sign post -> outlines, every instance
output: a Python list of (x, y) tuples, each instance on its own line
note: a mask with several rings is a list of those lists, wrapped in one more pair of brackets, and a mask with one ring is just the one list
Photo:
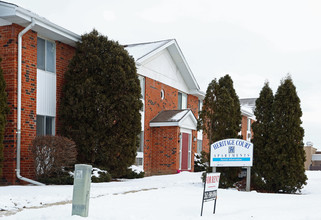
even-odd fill
[(204, 185), (203, 195), (201, 211), (201, 215), (202, 217), (204, 201), (205, 202), (206, 202), (214, 200), (214, 205), (213, 214), (215, 213), (217, 196), (217, 191), (219, 184), (220, 173), (206, 173), (206, 179)]
[(250, 178), (251, 168), (253, 164), (253, 143), (246, 141), (242, 139), (226, 139), (215, 142), (211, 146), (210, 155), (211, 153), (210, 162), (210, 166), (214, 168), (217, 167), (247, 167), (247, 172), (246, 191), (250, 191)]

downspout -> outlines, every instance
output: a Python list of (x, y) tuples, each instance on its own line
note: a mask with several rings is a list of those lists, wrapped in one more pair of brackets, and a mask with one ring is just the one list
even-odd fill
[(16, 175), (18, 179), (37, 185), (44, 185), (44, 184), (21, 176), (20, 173), (20, 163), (21, 157), (20, 159), (21, 149), (21, 90), (22, 84), (21, 80), (22, 70), (22, 36), (28, 31), (35, 25), (35, 19), (31, 17), (31, 23), (23, 30), (19, 33), (18, 38), (18, 87), (17, 91), (18, 95), (17, 100), (17, 149), (16, 170)]

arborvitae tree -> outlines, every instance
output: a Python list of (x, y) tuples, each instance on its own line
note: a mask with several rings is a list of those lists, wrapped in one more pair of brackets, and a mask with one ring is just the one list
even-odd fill
[(218, 81), (215, 79), (211, 81), (211, 82), (208, 86), (206, 93), (206, 95), (203, 101), (203, 106), (199, 116), (198, 125), (198, 130), (203, 130), (203, 132), (207, 135), (210, 144), (214, 143), (215, 137), (214, 131), (215, 129), (214, 125), (216, 120), (216, 112), (218, 111), (216, 99), (218, 94), (219, 88)]
[(259, 97), (256, 101), (256, 107), (254, 113), (256, 117), (256, 121), (252, 124), (253, 134), (253, 139), (252, 141), (254, 145), (253, 158), (253, 164), (252, 175), (253, 183), (254, 187), (258, 190), (271, 191), (271, 181), (276, 172), (273, 167), (277, 157), (277, 153), (275, 150), (271, 137), (272, 131), (273, 117), (273, 113), (272, 109), (274, 98), (272, 90), (269, 86), (269, 82), (266, 82), (260, 93)]
[[(209, 139), (209, 143), (211, 144), (217, 141), (228, 138), (237, 138), (240, 130), (241, 118), (240, 103), (233, 86), (233, 82), (230, 76), (226, 75), (217, 82), (215, 78), (208, 86), (205, 98), (203, 102), (203, 108), (200, 114), (198, 125), (198, 129), (202, 129), (206, 134)], [(237, 179), (237, 175), (240, 169), (238, 168), (218, 168), (217, 170), (223, 174), (221, 174), (220, 187), (230, 187), (235, 183)]]
[[(220, 78), (219, 82), (220, 90), (220, 95), (218, 99), (218, 103), (221, 114), (218, 116), (222, 122), (218, 127), (218, 138), (214, 141), (216, 141), (228, 138), (240, 138), (239, 133), (241, 129), (242, 118), (241, 113), (240, 106), (240, 102), (233, 85), (233, 79), (228, 75), (223, 76), (225, 77)], [(235, 182), (238, 181), (238, 175), (242, 168), (236, 167), (223, 167), (221, 168), (217, 168), (217, 171), (222, 173), (221, 174), (220, 186), (225, 188), (232, 187)]]
[[(4, 160), (3, 151), (3, 144), (4, 136), (6, 121), (6, 117), (9, 110), (7, 103), (7, 95), (5, 91), (6, 85), (3, 74), (3, 71), (0, 65), (0, 177), (2, 176), (3, 160)], [(0, 64), (1, 64), (2, 59), (0, 57)]]
[(274, 174), (271, 191), (280, 192), (293, 193), (301, 189), (306, 182), (307, 178), (305, 174), (304, 164), (305, 160), (304, 144), (303, 143), (304, 130), (301, 126), (302, 122), (301, 120), (302, 112), (300, 105), (300, 100), (297, 94), (296, 89), (290, 76), (287, 76), (281, 83), (276, 93), (273, 105), (274, 120), (273, 125), (273, 131), (272, 135), (273, 145), (276, 149), (277, 154), (275, 156), (277, 159), (273, 165), (275, 171)]
[(240, 102), (233, 85), (233, 81), (231, 77), (228, 75), (223, 76), (225, 77), (220, 78), (219, 83), (220, 87), (222, 88), (226, 88), (233, 101), (230, 114), (231, 120), (231, 125), (228, 127), (231, 132), (230, 136), (235, 138), (238, 137), (238, 133), (240, 132), (241, 128), (242, 118), (240, 108)]
[(134, 60), (122, 46), (93, 30), (91, 33), (83, 35), (81, 42), (77, 43), (76, 53), (70, 63), (68, 70), (65, 75), (65, 81), (59, 114), (59, 118), (61, 122), (61, 134), (72, 139), (76, 142), (78, 154), (78, 162), (83, 163), (87, 163), (107, 169), (114, 177), (120, 176), (126, 173), (126, 169), (134, 163), (138, 145), (138, 139), (137, 137), (141, 130), (141, 118), (139, 110), (142, 108), (140, 85)]

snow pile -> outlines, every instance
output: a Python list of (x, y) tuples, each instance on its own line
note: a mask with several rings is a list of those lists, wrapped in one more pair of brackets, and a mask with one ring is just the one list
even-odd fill
[[(298, 220), (305, 219), (314, 220), (321, 219), (318, 209), (321, 205), (321, 171), (308, 171), (308, 185), (302, 190), (302, 194), (291, 195), (287, 194), (266, 194), (253, 192), (242, 192), (232, 189), (227, 190), (219, 189), (215, 216), (212, 214), (213, 208), (213, 202), (204, 203), (203, 217), (200, 217), (200, 212), (203, 188), (201, 181), (201, 173), (194, 173), (182, 172), (178, 174), (148, 177), (142, 179), (124, 180), (119, 182), (99, 183), (93, 183), (91, 189), (89, 215), (88, 219), (114, 219), (129, 220), (133, 219), (146, 220), (159, 220), (170, 219), (185, 220), (200, 219), (204, 220), (213, 219), (228, 220), (269, 219), (285, 219)], [(8, 186), (0, 188), (0, 208), (7, 211), (0, 211), (0, 215), (5, 219), (84, 219), (78, 216), (71, 216), (72, 186)]]
[(98, 178), (99, 178), (101, 173), (109, 173), (105, 170), (102, 170), (98, 168), (92, 168), (92, 175), (90, 176), (94, 176)]
[(143, 166), (139, 166), (133, 165), (128, 168), (130, 169), (134, 172), (138, 174), (142, 172), (144, 172)]

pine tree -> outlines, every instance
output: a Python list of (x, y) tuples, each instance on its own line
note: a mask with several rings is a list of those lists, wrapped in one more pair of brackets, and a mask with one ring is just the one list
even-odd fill
[[(198, 125), (198, 129), (202, 129), (205, 133), (209, 139), (209, 143), (211, 144), (217, 141), (228, 138), (237, 138), (240, 130), (241, 118), (240, 103), (233, 86), (233, 82), (230, 76), (226, 75), (218, 81), (215, 78), (208, 86), (205, 98), (203, 102), (203, 108), (200, 114)], [(239, 168), (218, 168), (217, 170), (223, 174), (221, 174), (220, 187), (230, 187), (235, 183), (237, 179), (237, 175), (240, 170)]]
[[(4, 160), (3, 151), (3, 144), (4, 136), (6, 121), (6, 117), (9, 111), (9, 109), (7, 103), (7, 95), (5, 91), (6, 85), (3, 74), (3, 71), (0, 65), (0, 177), (2, 176), (3, 160)], [(2, 59), (0, 57), (0, 64), (1, 64)]]
[(253, 167), (252, 171), (253, 183), (257, 190), (271, 191), (271, 180), (275, 174), (276, 171), (273, 169), (273, 165), (275, 162), (277, 157), (277, 153), (275, 149), (271, 139), (273, 119), (273, 113), (272, 109), (274, 98), (272, 90), (269, 86), (269, 82), (266, 82), (260, 93), (259, 97), (256, 101), (256, 107), (254, 113), (256, 117), (256, 121), (252, 124), (253, 134), (253, 139), (252, 141), (254, 146), (253, 159)]
[(120, 176), (126, 173), (126, 169), (134, 163), (138, 145), (138, 139), (137, 137), (141, 130), (141, 118), (139, 110), (142, 108), (140, 85), (134, 60), (122, 46), (93, 30), (91, 33), (83, 35), (81, 42), (77, 44), (76, 53), (70, 63), (69, 68), (65, 75), (65, 82), (59, 115), (62, 124), (61, 129), (61, 134), (72, 139), (76, 142), (78, 154), (78, 162), (83, 163), (87, 163), (107, 169), (114, 177)]
[(273, 145), (276, 149), (277, 152), (275, 164), (273, 166), (275, 173), (271, 190), (275, 192), (280, 192), (293, 193), (301, 189), (306, 182), (307, 178), (305, 174), (304, 164), (305, 158), (304, 146), (303, 141), (304, 131), (301, 126), (302, 122), (301, 120), (302, 112), (300, 105), (300, 100), (297, 94), (296, 89), (290, 76), (287, 76), (281, 83), (276, 93), (273, 108), (274, 117), (272, 139), (273, 137)]

